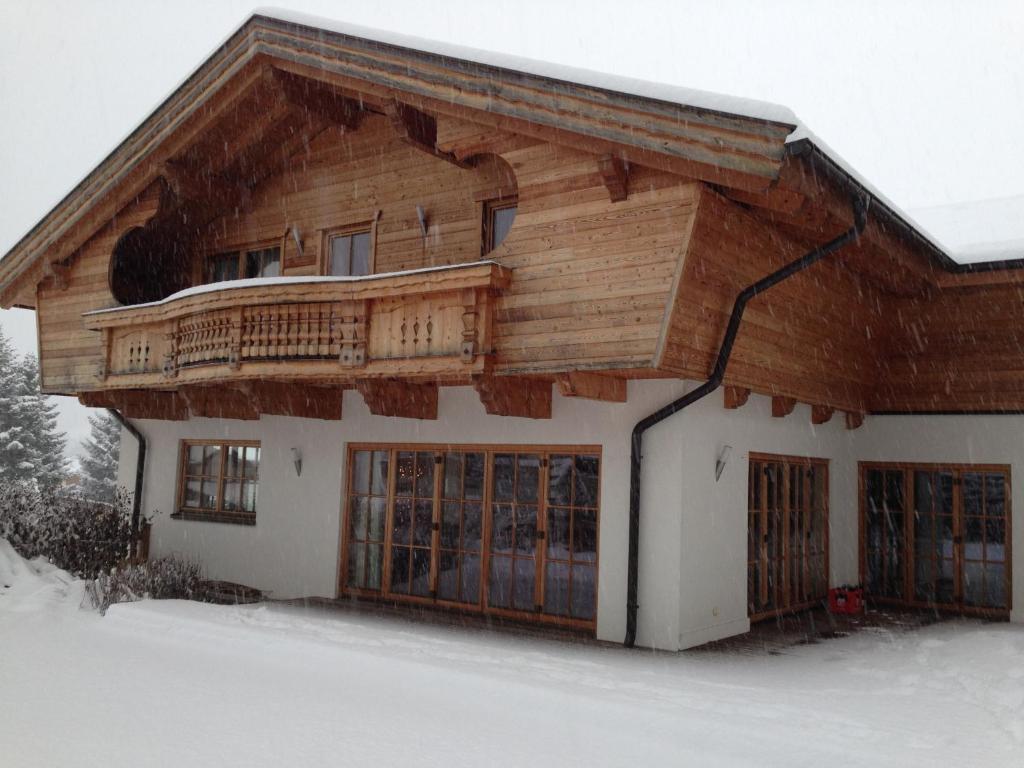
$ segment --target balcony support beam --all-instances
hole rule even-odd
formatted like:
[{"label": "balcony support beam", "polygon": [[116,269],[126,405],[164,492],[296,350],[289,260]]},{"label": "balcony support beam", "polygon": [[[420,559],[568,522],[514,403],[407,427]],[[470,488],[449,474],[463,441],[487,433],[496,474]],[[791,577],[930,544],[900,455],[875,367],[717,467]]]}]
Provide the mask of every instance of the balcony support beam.
[{"label": "balcony support beam", "polygon": [[552,384],[548,380],[506,376],[474,376],[474,386],[487,413],[492,415],[511,416],[539,419],[550,419],[552,414]]},{"label": "balcony support beam", "polygon": [[436,383],[416,383],[383,377],[382,379],[360,379],[356,381],[356,388],[362,396],[371,414],[381,416],[436,420],[438,412],[438,387]]}]

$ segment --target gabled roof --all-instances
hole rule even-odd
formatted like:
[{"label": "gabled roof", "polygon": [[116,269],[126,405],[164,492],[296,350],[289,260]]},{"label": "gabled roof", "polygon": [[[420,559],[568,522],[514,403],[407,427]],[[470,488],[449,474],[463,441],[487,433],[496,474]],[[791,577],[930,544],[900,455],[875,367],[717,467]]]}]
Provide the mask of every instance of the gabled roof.
[{"label": "gabled roof", "polygon": [[9,302],[13,286],[48,254],[48,261],[64,259],[114,213],[101,205],[116,190],[120,199],[140,194],[160,173],[164,145],[209,103],[243,76],[252,77],[257,61],[268,61],[310,78],[328,78],[387,96],[399,95],[425,109],[450,110],[487,118],[512,131],[527,130],[550,140],[589,142],[583,148],[616,152],[627,160],[669,169],[726,187],[762,193],[773,183],[787,154],[807,154],[849,191],[874,197],[875,209],[906,237],[922,246],[946,271],[962,271],[946,250],[811,134],[788,109],[772,104],[612,76],[393,34],[277,10],[257,10],[85,178],[0,260],[0,303]]},{"label": "gabled roof", "polygon": [[1024,195],[974,201],[967,201],[913,210],[914,217],[938,236],[953,252],[958,261],[965,263],[973,263],[1012,259],[1024,259]]}]

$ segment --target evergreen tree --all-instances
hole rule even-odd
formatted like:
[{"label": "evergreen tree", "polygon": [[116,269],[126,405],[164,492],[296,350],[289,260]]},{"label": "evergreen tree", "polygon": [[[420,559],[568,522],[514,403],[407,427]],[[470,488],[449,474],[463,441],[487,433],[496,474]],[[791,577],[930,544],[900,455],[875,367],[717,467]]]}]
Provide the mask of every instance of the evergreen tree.
[{"label": "evergreen tree", "polygon": [[25,481],[32,479],[39,459],[32,448],[28,425],[29,420],[26,410],[28,406],[24,393],[20,364],[16,356],[13,346],[0,329],[0,482]]},{"label": "evergreen tree", "polygon": [[106,411],[101,411],[89,416],[91,431],[90,437],[82,443],[86,454],[81,460],[81,468],[83,477],[82,492],[86,498],[99,501],[113,502],[115,493],[117,469],[119,458],[121,430],[118,421]]},{"label": "evergreen tree", "polygon": [[42,488],[54,488],[65,479],[67,471],[67,460],[65,452],[66,435],[57,429],[57,405],[52,399],[42,394],[40,390],[38,362],[34,356],[26,355],[19,366],[23,415],[24,440],[33,455],[33,476]]}]

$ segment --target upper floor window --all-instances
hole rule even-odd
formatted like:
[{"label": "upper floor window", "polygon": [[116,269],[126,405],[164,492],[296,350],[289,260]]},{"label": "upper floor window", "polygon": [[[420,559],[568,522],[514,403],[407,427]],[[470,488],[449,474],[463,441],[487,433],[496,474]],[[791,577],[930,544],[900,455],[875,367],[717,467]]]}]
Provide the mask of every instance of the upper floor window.
[{"label": "upper floor window", "polygon": [[189,519],[205,519],[221,522],[255,523],[260,457],[260,443],[250,442],[229,443],[214,441],[183,442],[182,449],[182,462],[179,478],[179,499],[177,516]]},{"label": "upper floor window", "polygon": [[272,277],[280,276],[280,247],[270,247],[246,252],[246,265],[245,278]]},{"label": "upper floor window", "polygon": [[206,282],[217,282],[235,280],[240,278],[274,277],[280,275],[280,248],[276,246],[265,248],[226,252],[213,255],[207,260],[206,275]]},{"label": "upper floor window", "polygon": [[371,229],[366,229],[342,232],[328,235],[327,240],[328,261],[327,266],[327,274],[334,276],[361,276],[371,274],[372,270],[371,257]]},{"label": "upper floor window", "polygon": [[513,199],[504,199],[487,202],[484,207],[483,238],[483,254],[488,253],[498,247],[506,238],[513,224],[517,211],[517,201]]}]

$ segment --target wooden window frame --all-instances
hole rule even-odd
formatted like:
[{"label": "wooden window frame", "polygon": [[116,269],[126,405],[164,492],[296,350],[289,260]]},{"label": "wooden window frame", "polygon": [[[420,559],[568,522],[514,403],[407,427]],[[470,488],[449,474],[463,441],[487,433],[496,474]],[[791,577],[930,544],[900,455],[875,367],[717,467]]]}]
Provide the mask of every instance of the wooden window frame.
[{"label": "wooden window frame", "polygon": [[[867,544],[866,507],[867,475],[869,471],[899,470],[903,472],[904,522],[903,539],[905,550],[903,554],[903,598],[896,598],[866,594],[871,601],[878,604],[934,610],[990,618],[1008,618],[1013,606],[1012,551],[1012,473],[1010,464],[943,462],[859,461],[858,466],[858,572],[861,585],[867,586]],[[915,514],[915,499],[913,489],[913,474],[914,470],[930,472],[948,471],[954,474],[954,488],[958,487],[955,479],[964,473],[1003,474],[1005,486],[1004,510],[1005,532],[1005,556],[1006,608],[998,608],[964,605],[962,599],[951,604],[915,600],[915,557],[912,520]],[[961,493],[953,492],[953,512],[954,536],[959,537],[963,514],[961,510]],[[961,579],[962,559],[957,551],[954,557],[954,566],[957,580]]]},{"label": "wooden window frame", "polygon": [[245,276],[248,253],[274,248],[278,248],[281,274],[284,274],[283,250],[281,239],[250,242],[246,244],[220,248],[215,251],[207,252],[204,256],[202,262],[202,284],[210,284],[209,277],[209,265],[217,257],[238,251],[238,276],[236,280],[250,279]]},{"label": "wooden window frame", "polygon": [[[340,553],[336,581],[338,595],[384,602],[438,607],[461,613],[491,615],[512,620],[559,626],[591,633],[595,630],[599,612],[601,501],[604,461],[602,447],[597,445],[431,443],[348,443],[346,453],[346,467],[341,505]],[[594,618],[585,620],[533,611],[488,606],[488,588],[494,475],[493,456],[500,453],[535,454],[548,459],[553,455],[592,455],[598,459],[598,488],[594,572]],[[484,487],[482,507],[480,563],[481,577],[477,604],[389,592],[391,563],[390,549],[393,524],[395,458],[398,451],[432,452],[441,457],[447,452],[484,453]],[[348,574],[350,505],[353,489],[354,452],[390,450],[385,528],[384,555],[381,590],[349,588],[346,583]],[[549,463],[543,463],[538,489],[538,516],[537,525],[535,594],[540,605],[544,605],[544,576],[548,501],[547,494]],[[443,469],[435,471],[434,523],[437,530],[441,520],[442,508],[439,497],[443,492]],[[437,557],[432,557],[431,574],[432,584],[436,587]],[[438,535],[436,530],[431,550],[439,556]]]},{"label": "wooden window frame", "polygon": [[[224,511],[223,506],[224,496],[225,468],[229,447],[255,448],[260,449],[260,465],[263,459],[260,441],[242,440],[183,439],[179,443],[178,473],[175,512],[170,515],[172,519],[226,523],[252,526],[256,524],[257,513]],[[217,475],[217,508],[213,511],[202,509],[184,507],[189,447],[193,446],[218,446],[220,450],[220,458]],[[258,490],[260,481],[258,466],[255,482]]]},{"label": "wooden window frame", "polygon": [[[830,489],[831,461],[826,458],[750,452],[748,456],[747,522],[749,538],[750,515],[752,514],[753,490],[750,484],[750,468],[755,461],[764,464],[779,464],[785,467],[797,466],[808,469],[812,466],[824,470],[822,509],[822,531],[824,594],[807,600],[777,607],[767,611],[749,613],[750,621],[758,621],[808,609],[818,605],[825,599],[831,582],[830,571]],[[783,503],[782,520],[783,530],[781,544],[784,554],[778,558],[782,561],[783,583],[785,590],[789,588],[789,569],[791,565],[788,555],[790,543],[790,506],[789,495],[784,489],[782,493]],[[766,545],[763,531],[760,546],[761,575],[760,582],[762,593],[766,587]],[[766,503],[767,483],[763,476],[760,492],[763,507]],[[785,471],[783,488],[788,489],[789,473]],[[809,483],[805,488],[804,502],[807,506]],[[804,579],[807,580],[806,557]],[[750,561],[748,556],[746,563],[749,570]],[[805,475],[804,482],[809,482]]]},{"label": "wooden window frame", "polygon": [[378,224],[381,211],[377,211],[371,219],[362,219],[358,221],[321,230],[320,239],[320,257],[317,269],[319,275],[329,276],[331,257],[330,243],[332,238],[336,237],[356,234],[366,232],[369,236],[368,275],[376,274],[376,261]]},{"label": "wooden window frame", "polygon": [[493,217],[495,212],[510,208],[518,208],[518,195],[510,195],[487,199],[480,201],[481,209],[481,257],[485,257],[497,247],[493,242]]}]

